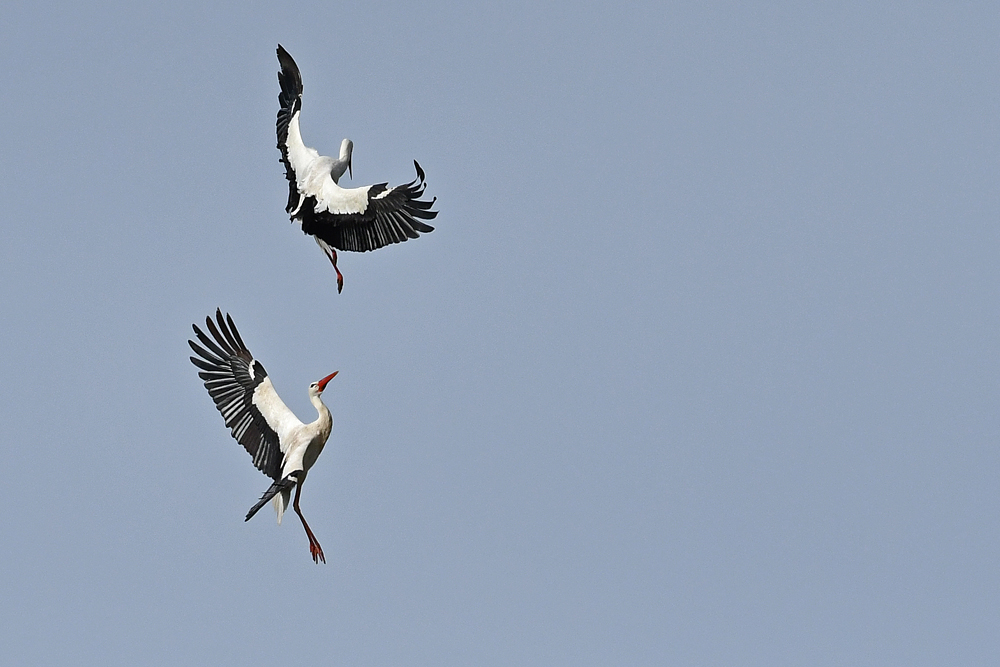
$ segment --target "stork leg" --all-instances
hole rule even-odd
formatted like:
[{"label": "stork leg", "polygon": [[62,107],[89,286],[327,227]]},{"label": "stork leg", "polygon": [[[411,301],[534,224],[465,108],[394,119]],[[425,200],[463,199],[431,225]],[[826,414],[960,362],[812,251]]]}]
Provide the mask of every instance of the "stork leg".
[{"label": "stork leg", "polygon": [[337,274],[338,294],[342,292],[343,284],[343,277],[337,266],[337,254],[334,248],[330,247],[328,255]]},{"label": "stork leg", "polygon": [[343,277],[337,266],[337,254],[335,249],[327,242],[318,236],[314,236],[314,239],[326,255],[330,260],[337,274],[338,293],[342,293],[343,283]]},{"label": "stork leg", "polygon": [[299,505],[299,501],[302,484],[301,482],[297,485],[293,503],[293,507],[300,519],[308,537],[310,544],[310,551],[314,561],[317,565],[321,559],[324,564],[326,563],[324,554],[318,541],[312,532],[300,510]]}]

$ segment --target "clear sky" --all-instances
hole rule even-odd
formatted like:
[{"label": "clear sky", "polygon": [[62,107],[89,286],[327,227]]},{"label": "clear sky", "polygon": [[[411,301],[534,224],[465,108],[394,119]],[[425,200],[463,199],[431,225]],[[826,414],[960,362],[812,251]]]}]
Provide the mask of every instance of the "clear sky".
[{"label": "clear sky", "polygon": [[[438,3],[22,3],[5,7],[0,23],[3,239],[0,251],[2,451],[9,507],[0,520],[0,663],[15,665],[943,665],[991,664],[1000,652],[1000,316],[1000,20],[995,3]],[[269,483],[229,435],[188,359],[190,328],[218,307],[230,313],[291,409],[312,420],[306,385],[339,369],[325,396],[335,418],[334,434],[303,489],[302,506],[329,562],[316,567],[294,516],[278,528],[269,508],[247,524],[242,517]],[[343,295],[325,256],[283,213],[287,190],[274,135],[279,41],[296,57],[304,78],[303,134],[308,145],[334,155],[343,136],[354,140],[353,185],[408,181],[418,158],[440,211],[433,234],[371,254],[342,253]]]}]

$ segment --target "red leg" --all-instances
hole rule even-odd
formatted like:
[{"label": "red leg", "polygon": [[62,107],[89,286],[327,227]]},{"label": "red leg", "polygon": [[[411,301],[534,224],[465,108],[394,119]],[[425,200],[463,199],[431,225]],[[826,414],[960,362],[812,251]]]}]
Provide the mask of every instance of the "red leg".
[{"label": "red leg", "polygon": [[337,257],[336,250],[330,246],[328,256],[330,259],[337,274],[338,293],[342,293],[343,283],[343,277],[337,266]]},{"label": "red leg", "polygon": [[324,564],[326,563],[324,554],[318,541],[312,532],[300,510],[299,505],[299,500],[302,483],[300,482],[297,486],[293,504],[294,509],[300,519],[308,537],[310,544],[310,551],[314,561],[317,565],[321,559]]}]

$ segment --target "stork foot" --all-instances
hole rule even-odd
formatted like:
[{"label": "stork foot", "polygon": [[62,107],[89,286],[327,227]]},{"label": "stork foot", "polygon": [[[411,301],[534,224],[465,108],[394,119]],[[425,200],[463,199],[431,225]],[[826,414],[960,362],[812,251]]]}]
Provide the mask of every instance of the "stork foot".
[{"label": "stork foot", "polygon": [[321,560],[325,565],[325,556],[319,543],[314,539],[310,539],[310,550],[314,563],[318,564]]},{"label": "stork foot", "polygon": [[343,285],[343,277],[341,273],[337,269],[337,278],[338,293],[339,295],[342,291]]}]

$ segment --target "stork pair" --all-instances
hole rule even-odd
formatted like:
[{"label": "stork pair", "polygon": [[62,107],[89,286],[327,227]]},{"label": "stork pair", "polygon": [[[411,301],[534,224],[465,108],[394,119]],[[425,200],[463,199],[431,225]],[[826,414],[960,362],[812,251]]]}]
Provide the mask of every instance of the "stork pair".
[{"label": "stork pair", "polygon": [[[286,210],[292,221],[300,223],[304,234],[312,235],[334,266],[339,294],[343,287],[343,277],[337,265],[337,250],[362,252],[415,238],[434,229],[423,221],[433,219],[438,213],[431,210],[435,200],[421,200],[425,188],[423,171],[415,160],[416,179],[404,185],[389,187],[387,183],[348,189],[338,185],[345,171],[353,178],[351,161],[354,142],[344,138],[338,159],[323,156],[303,143],[299,126],[303,82],[296,63],[282,46],[278,45],[280,95],[276,125],[277,141],[290,189]],[[197,357],[191,358],[232,435],[251,455],[254,465],[274,481],[246,515],[247,522],[268,500],[273,502],[279,524],[295,490],[293,506],[306,532],[314,562],[325,562],[325,555],[299,508],[299,498],[306,475],[323,449],[332,430],[333,418],[320,397],[337,371],[308,386],[310,400],[319,413],[315,421],[304,425],[279,398],[262,364],[250,354],[231,317],[217,310],[214,320],[206,317],[207,334],[196,326],[192,327],[200,344],[188,340]]]}]

